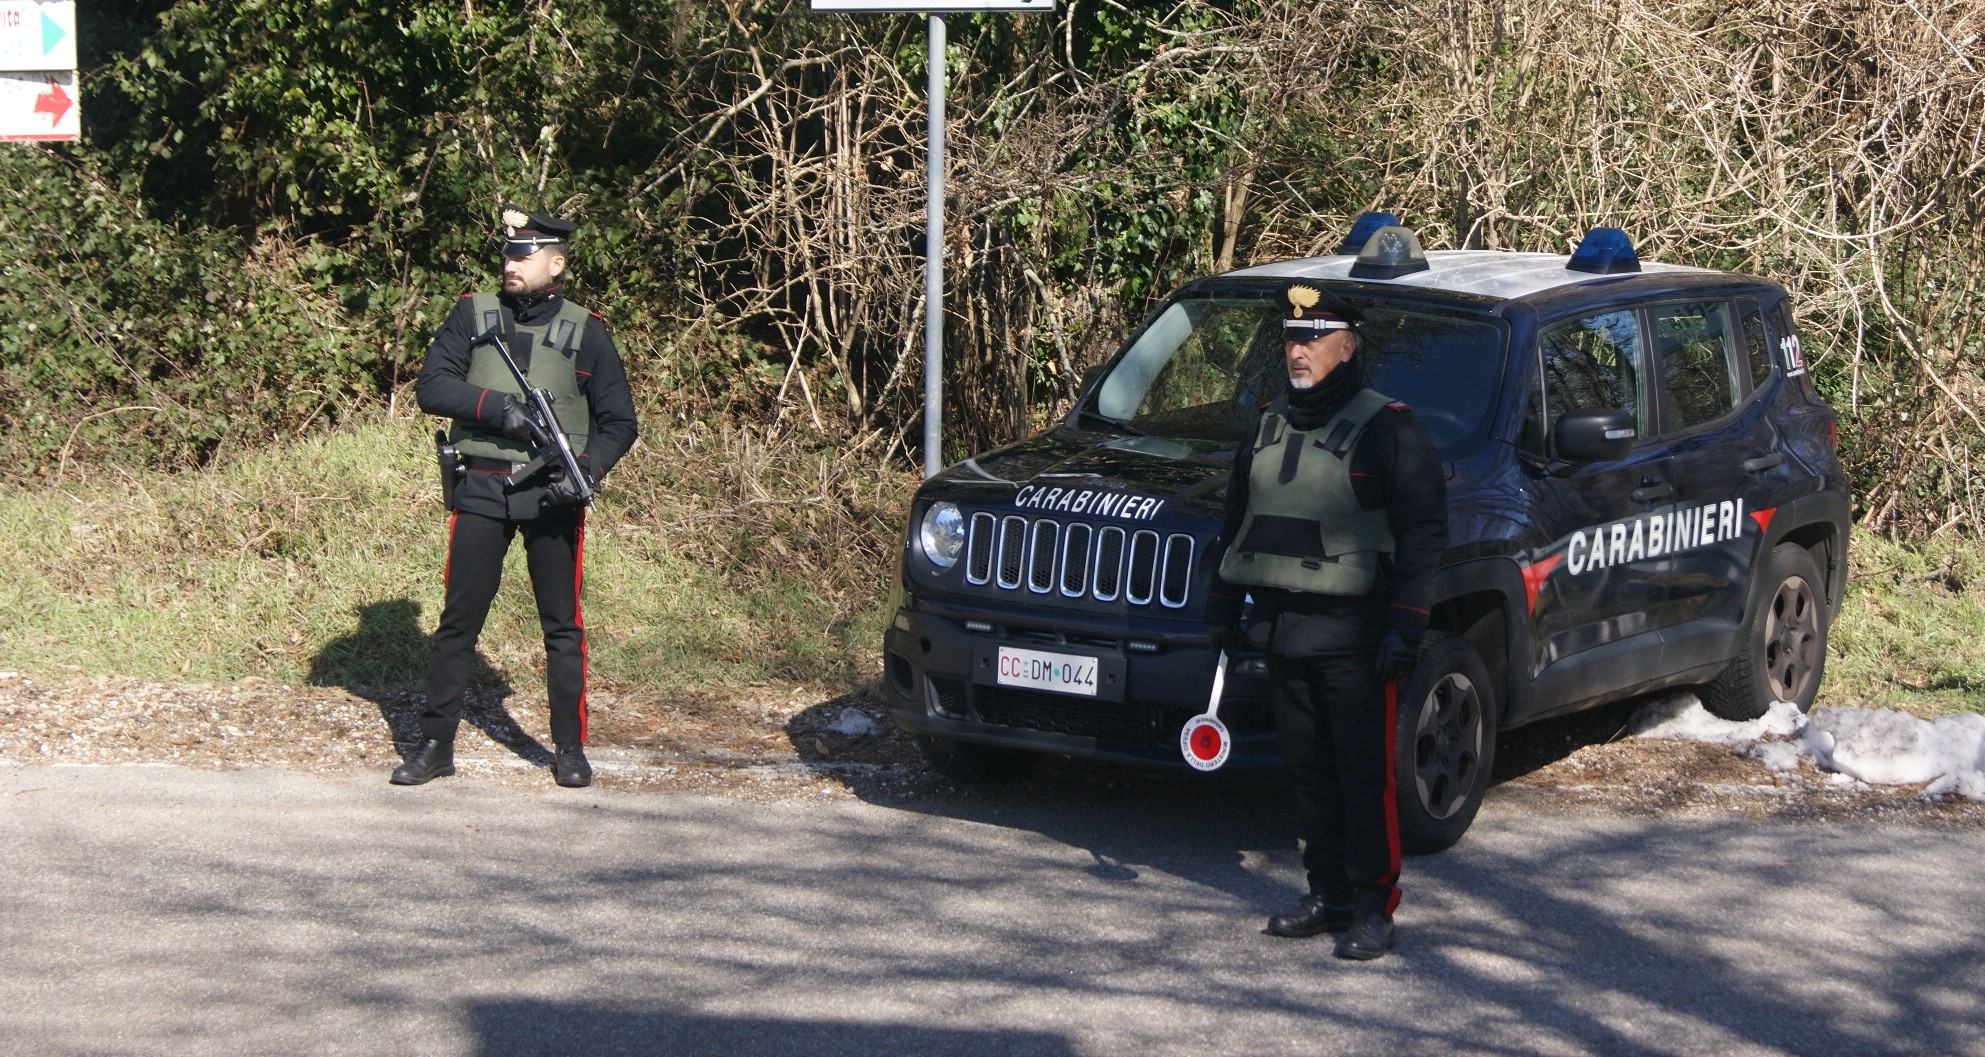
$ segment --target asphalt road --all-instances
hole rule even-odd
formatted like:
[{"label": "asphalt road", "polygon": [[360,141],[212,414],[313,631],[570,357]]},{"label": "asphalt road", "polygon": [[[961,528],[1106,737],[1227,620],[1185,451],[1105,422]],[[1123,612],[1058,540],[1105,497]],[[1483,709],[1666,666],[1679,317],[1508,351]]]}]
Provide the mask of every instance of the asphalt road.
[{"label": "asphalt road", "polygon": [[0,1051],[9,1054],[851,1054],[1985,1054],[1985,832],[1963,830],[1560,815],[1515,793],[1496,793],[1468,839],[1445,855],[1408,861],[1399,951],[1363,966],[1331,959],[1327,943],[1263,936],[1261,921],[1300,893],[1292,819],[1274,787],[1176,785],[1172,793],[1045,802],[983,797],[897,806],[840,802],[764,804],[623,792],[497,789],[461,776],[418,789],[273,771],[0,766]]}]

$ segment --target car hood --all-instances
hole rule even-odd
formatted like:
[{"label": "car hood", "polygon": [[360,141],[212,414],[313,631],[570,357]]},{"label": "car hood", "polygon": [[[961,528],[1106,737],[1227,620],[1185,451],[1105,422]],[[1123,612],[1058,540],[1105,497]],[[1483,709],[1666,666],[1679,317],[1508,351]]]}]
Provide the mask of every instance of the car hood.
[{"label": "car hood", "polygon": [[920,494],[928,500],[947,500],[978,510],[1047,514],[1109,522],[1141,523],[1222,520],[1226,486],[1234,449],[1230,442],[1127,435],[1063,427],[955,464],[925,483]]}]

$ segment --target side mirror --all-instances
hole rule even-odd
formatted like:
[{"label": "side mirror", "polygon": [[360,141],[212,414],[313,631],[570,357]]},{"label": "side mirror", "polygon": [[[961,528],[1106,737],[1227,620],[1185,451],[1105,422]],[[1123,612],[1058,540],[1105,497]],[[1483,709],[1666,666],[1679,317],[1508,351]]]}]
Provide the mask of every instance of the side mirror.
[{"label": "side mirror", "polygon": [[1613,409],[1583,409],[1565,412],[1556,426],[1556,447],[1558,457],[1571,462],[1586,463],[1617,460],[1626,457],[1638,436],[1632,412]]}]

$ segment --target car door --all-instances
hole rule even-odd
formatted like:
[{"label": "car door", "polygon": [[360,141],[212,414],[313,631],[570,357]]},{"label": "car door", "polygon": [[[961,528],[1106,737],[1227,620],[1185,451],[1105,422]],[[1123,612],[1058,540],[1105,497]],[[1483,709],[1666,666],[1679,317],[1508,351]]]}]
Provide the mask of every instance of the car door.
[{"label": "car door", "polygon": [[1761,311],[1754,298],[1712,299],[1651,304],[1645,311],[1655,353],[1652,374],[1662,435],[1672,454],[1674,503],[1668,534],[1672,559],[1669,608],[1672,623],[1699,621],[1733,624],[1741,622],[1748,575],[1774,507],[1786,495],[1797,466],[1788,462],[1769,410],[1772,357]]},{"label": "car door", "polygon": [[[1667,600],[1666,563],[1651,555],[1645,532],[1650,513],[1666,505],[1672,493],[1667,449],[1654,434],[1645,378],[1646,348],[1640,314],[1628,308],[1547,323],[1539,329],[1538,350],[1543,409],[1531,431],[1541,436],[1546,457],[1534,474],[1532,545],[1524,568],[1534,649],[1533,674],[1587,650],[1659,630]],[[1555,457],[1556,426],[1566,412],[1585,408],[1631,411],[1639,437],[1622,459],[1573,465]]]}]

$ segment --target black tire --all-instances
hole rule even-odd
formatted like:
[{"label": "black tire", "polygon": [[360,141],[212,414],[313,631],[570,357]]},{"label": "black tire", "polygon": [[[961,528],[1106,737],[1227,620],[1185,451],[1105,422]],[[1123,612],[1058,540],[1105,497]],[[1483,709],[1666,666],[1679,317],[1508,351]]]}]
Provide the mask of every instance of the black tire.
[{"label": "black tire", "polygon": [[1498,726],[1498,699],[1486,665],[1467,639],[1445,632],[1428,633],[1413,675],[1398,693],[1395,738],[1396,803],[1402,852],[1409,854],[1427,854],[1444,850],[1458,841],[1471,825],[1489,783]]},{"label": "black tire", "polygon": [[946,777],[965,784],[988,785],[1004,783],[1026,775],[1038,766],[1042,758],[1040,753],[957,740],[952,738],[928,735],[916,735],[914,740],[931,767]]},{"label": "black tire", "polygon": [[1761,584],[1762,593],[1742,640],[1742,649],[1724,672],[1700,690],[1701,701],[1710,712],[1724,719],[1740,721],[1758,718],[1777,700],[1793,701],[1803,712],[1811,708],[1825,668],[1828,616],[1824,602],[1824,582],[1813,556],[1800,545],[1785,543],[1773,549]]}]

